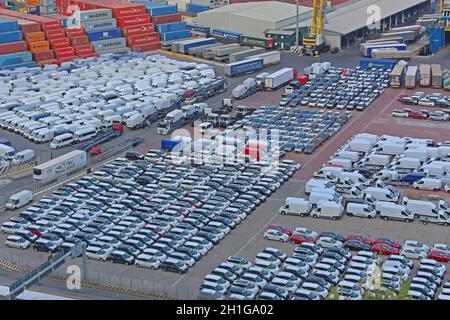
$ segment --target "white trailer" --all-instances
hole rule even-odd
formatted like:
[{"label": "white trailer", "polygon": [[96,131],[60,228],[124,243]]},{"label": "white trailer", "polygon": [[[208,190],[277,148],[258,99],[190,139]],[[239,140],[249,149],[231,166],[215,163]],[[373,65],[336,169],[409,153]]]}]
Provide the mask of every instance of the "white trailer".
[{"label": "white trailer", "polygon": [[46,183],[57,180],[58,178],[63,177],[80,169],[87,165],[87,154],[85,151],[75,150],[71,152],[59,157],[34,167],[33,170],[33,178],[34,180],[42,183]]},{"label": "white trailer", "polygon": [[275,90],[288,82],[293,79],[294,75],[294,69],[292,68],[284,68],[282,69],[277,71],[269,75],[265,78],[265,88],[270,91]]}]

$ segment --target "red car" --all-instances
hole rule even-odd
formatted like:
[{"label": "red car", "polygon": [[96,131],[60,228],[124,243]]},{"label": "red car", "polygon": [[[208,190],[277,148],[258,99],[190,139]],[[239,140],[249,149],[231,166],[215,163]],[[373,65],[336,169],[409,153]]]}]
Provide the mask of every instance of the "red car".
[{"label": "red car", "polygon": [[355,233],[351,234],[349,234],[345,239],[345,241],[352,240],[358,240],[369,245],[372,245],[372,241],[366,236],[361,234]]},{"label": "red car", "polygon": [[290,236],[293,234],[293,230],[281,225],[277,224],[272,224],[268,226],[267,229],[276,229],[281,231],[286,234]]},{"label": "red car", "polygon": [[398,242],[388,238],[379,238],[374,241],[374,244],[380,244],[378,243],[387,244],[395,248],[399,249],[401,248],[401,244]]},{"label": "red car", "polygon": [[428,254],[427,258],[432,259],[433,259],[440,262],[447,263],[450,261],[450,252],[448,252],[440,250],[433,250]]},{"label": "red car", "polygon": [[384,255],[389,255],[394,254],[398,255],[399,253],[399,249],[391,246],[387,244],[383,243],[378,243],[372,246],[372,251],[379,254]]},{"label": "red car", "polygon": [[315,243],[316,239],[313,237],[308,235],[295,233],[297,234],[291,234],[289,241],[296,244],[301,244],[305,242],[314,243]]},{"label": "red car", "polygon": [[420,119],[422,120],[427,119],[426,115],[423,115],[425,114],[418,112],[414,112],[414,111],[409,113],[409,118],[416,119]]}]

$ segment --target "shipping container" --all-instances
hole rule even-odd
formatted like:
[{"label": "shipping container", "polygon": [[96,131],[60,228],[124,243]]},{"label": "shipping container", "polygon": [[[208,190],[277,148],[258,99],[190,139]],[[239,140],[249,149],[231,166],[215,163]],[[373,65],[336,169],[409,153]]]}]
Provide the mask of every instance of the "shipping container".
[{"label": "shipping container", "polygon": [[394,43],[392,44],[388,43],[384,43],[386,44],[380,43],[382,44],[365,44],[361,45],[361,53],[366,57],[372,57],[372,51],[376,49],[395,49],[399,51],[403,51],[407,50],[407,45],[405,44],[400,44]]},{"label": "shipping container", "polygon": [[127,37],[127,46],[129,47],[146,44],[158,42],[160,41],[160,36],[157,32],[145,35],[139,35]]},{"label": "shipping container", "polygon": [[186,23],[184,22],[176,22],[172,23],[158,24],[155,26],[155,31],[163,33],[175,31],[182,30],[186,29]]},{"label": "shipping container", "polygon": [[161,44],[160,42],[156,42],[154,43],[150,43],[146,44],[136,45],[131,48],[133,51],[140,52],[145,52],[157,50],[161,48]]},{"label": "shipping container", "polygon": [[253,48],[249,49],[235,52],[229,55],[229,60],[231,63],[244,60],[246,57],[251,56],[257,54],[264,53],[265,51],[265,49],[261,48]]},{"label": "shipping container", "polygon": [[372,51],[372,58],[377,59],[401,59],[406,60],[410,59],[414,56],[414,52],[410,50],[401,50],[401,51],[394,49],[376,49]]},{"label": "shipping container", "polygon": [[391,59],[379,59],[363,58],[361,59],[360,60],[360,67],[368,69],[373,68],[392,69],[398,61]]},{"label": "shipping container", "polygon": [[209,6],[207,5],[202,5],[190,3],[189,2],[186,6],[186,10],[189,12],[198,13],[203,12],[209,10]]},{"label": "shipping container", "polygon": [[179,45],[179,50],[178,52],[182,53],[187,54],[189,49],[192,48],[200,46],[205,45],[215,44],[216,40],[213,38],[207,38],[205,39],[198,39],[190,40],[183,42],[182,41]]},{"label": "shipping container", "polygon": [[54,51],[52,50],[45,50],[47,51],[36,52],[32,54],[33,56],[33,60],[36,61],[44,61],[54,59]]},{"label": "shipping container", "polygon": [[97,31],[87,32],[86,33],[89,38],[91,42],[104,40],[123,37],[122,36],[122,30],[119,28],[116,28],[112,29],[106,29],[101,31]]},{"label": "shipping container", "polygon": [[270,49],[274,48],[274,43],[272,38],[263,38],[253,37],[241,35],[240,39],[240,43],[241,45],[252,46],[260,47],[268,49]]},{"label": "shipping container", "polygon": [[35,33],[30,33],[24,34],[24,40],[28,42],[44,41],[46,40],[45,33],[43,32],[33,32]]},{"label": "shipping container", "polygon": [[417,66],[410,66],[407,68],[405,80],[405,85],[407,89],[411,89],[415,88],[416,85],[418,68]]},{"label": "shipping container", "polygon": [[252,59],[262,58],[263,60],[264,66],[274,65],[280,63],[281,57],[281,52],[277,51],[268,51],[270,52],[266,52],[259,54],[246,57],[245,60]]},{"label": "shipping container", "polygon": [[433,88],[442,88],[443,81],[443,77],[442,73],[441,66],[440,64],[432,64],[431,67],[432,80],[432,84],[431,84]]},{"label": "shipping container", "polygon": [[407,30],[408,31],[390,32],[386,33],[382,33],[380,36],[381,38],[400,37],[406,42],[410,42],[415,40],[417,36],[415,31],[411,31]]},{"label": "shipping container", "polygon": [[182,21],[182,14],[180,13],[176,13],[174,14],[163,15],[157,16],[152,16],[151,19],[154,24],[160,24],[176,22]]},{"label": "shipping container", "polygon": [[111,19],[112,17],[112,11],[109,9],[94,9],[96,10],[76,11],[75,10],[74,15],[73,15],[78,22],[84,22],[88,21],[97,20]]},{"label": "shipping container", "polygon": [[421,64],[419,69],[420,77],[420,86],[425,87],[429,87],[431,82],[431,66],[427,64]]},{"label": "shipping container", "polygon": [[229,42],[240,43],[240,38],[241,34],[239,33],[229,31],[221,29],[213,29],[211,35],[220,41],[221,41],[229,43]]},{"label": "shipping container", "polygon": [[6,33],[15,31],[19,30],[17,22],[13,20],[8,19],[4,19],[3,17],[1,18],[0,19],[0,33]]},{"label": "shipping container", "polygon": [[10,31],[12,32],[8,32],[0,33],[0,44],[4,43],[17,42],[22,40],[22,32],[20,31]]},{"label": "shipping container", "polygon": [[405,65],[403,64],[397,64],[392,71],[390,77],[390,86],[394,88],[399,88],[402,84],[403,79],[404,75]]},{"label": "shipping container", "polygon": [[155,28],[153,23],[149,23],[147,24],[138,25],[134,26],[130,26],[122,27],[122,31],[124,36],[132,36],[136,35],[147,34],[155,32]]},{"label": "shipping container", "polygon": [[47,41],[38,41],[40,42],[36,42],[28,43],[28,47],[31,52],[36,52],[45,51],[50,49],[49,42]]},{"label": "shipping container", "polygon": [[104,40],[92,42],[90,43],[93,45],[96,52],[104,51],[108,50],[121,48],[126,47],[126,39],[124,38],[116,38],[112,39]]},{"label": "shipping container", "polygon": [[142,15],[137,15],[121,17],[116,18],[117,22],[117,26],[123,27],[125,26],[140,25],[148,23],[152,22],[151,21],[150,17],[147,13]]},{"label": "shipping container", "polygon": [[232,77],[239,76],[245,74],[254,72],[263,68],[264,67],[263,60],[264,59],[254,59],[252,60],[246,60],[238,62],[227,64],[224,65],[224,71],[225,75]]},{"label": "shipping container", "polygon": [[26,51],[28,50],[27,43],[24,41],[20,41],[18,42],[14,42],[2,44],[0,44],[0,55],[8,54],[17,52]]},{"label": "shipping container", "polygon": [[23,63],[32,61],[32,56],[31,52],[26,51],[24,52],[19,52],[11,54],[0,55],[0,66],[5,66]]},{"label": "shipping container", "polygon": [[107,19],[103,20],[98,20],[94,21],[82,22],[80,26],[84,29],[89,32],[104,30],[109,30],[117,27],[117,24],[116,19]]},{"label": "shipping container", "polygon": [[87,165],[87,154],[85,151],[75,150],[52,160],[48,161],[33,168],[33,180],[42,183],[47,183],[52,181],[56,181],[58,178],[65,177],[72,173],[77,171],[83,168]]},{"label": "shipping container", "polygon": [[176,31],[165,33],[160,33],[161,41],[168,41],[182,39],[189,38],[190,36],[190,31],[188,30],[178,30],[180,31]]},{"label": "shipping container", "polygon": [[265,81],[264,86],[266,90],[275,90],[280,87],[286,84],[294,78],[294,69],[292,68],[283,68],[265,77]]}]

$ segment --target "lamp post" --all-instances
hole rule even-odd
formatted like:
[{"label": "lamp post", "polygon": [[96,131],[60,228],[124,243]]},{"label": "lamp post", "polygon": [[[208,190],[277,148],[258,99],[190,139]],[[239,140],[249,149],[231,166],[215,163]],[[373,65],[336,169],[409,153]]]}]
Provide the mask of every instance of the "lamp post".
[{"label": "lamp post", "polygon": [[299,0],[296,0],[296,47],[300,46],[299,45],[299,14]]}]

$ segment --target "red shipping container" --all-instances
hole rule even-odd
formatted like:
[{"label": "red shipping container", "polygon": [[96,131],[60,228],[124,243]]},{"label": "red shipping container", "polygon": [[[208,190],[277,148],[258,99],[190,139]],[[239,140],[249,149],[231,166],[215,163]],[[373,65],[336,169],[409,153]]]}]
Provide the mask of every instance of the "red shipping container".
[{"label": "red shipping container", "polygon": [[56,30],[60,30],[62,29],[61,22],[57,20],[52,20],[54,21],[49,22],[51,21],[45,22],[41,22],[42,29],[45,31]]},{"label": "red shipping container", "polygon": [[19,27],[22,32],[22,33],[26,34],[27,33],[40,32],[41,30],[41,28],[39,24],[35,22],[23,20],[19,20],[21,21],[18,21]]},{"label": "red shipping container", "polygon": [[50,40],[50,45],[52,49],[57,49],[70,47],[70,40],[67,38],[63,38],[61,39],[56,39]]},{"label": "red shipping container", "polygon": [[133,51],[140,52],[144,52],[157,50],[161,48],[161,43],[159,42],[154,42],[156,43],[152,43],[146,44],[136,45],[131,48]]},{"label": "red shipping container", "polygon": [[18,41],[20,42],[16,42],[0,44],[0,55],[6,54],[15,53],[28,50],[27,43],[24,41]]},{"label": "red shipping container", "polygon": [[94,49],[93,45],[81,45],[83,46],[79,46],[75,47],[75,51],[77,55],[82,55],[87,54],[94,53]]},{"label": "red shipping container", "polygon": [[51,30],[46,32],[47,38],[49,40],[57,39],[66,38],[65,32],[62,30]]},{"label": "red shipping container", "polygon": [[63,54],[63,55],[65,54],[69,54],[74,55],[75,53],[75,49],[72,47],[67,47],[63,48],[60,48],[54,49],[56,55]]},{"label": "red shipping container", "polygon": [[83,29],[75,28],[69,28],[65,30],[66,36],[70,38],[72,37],[76,37],[83,36],[85,35],[85,31]]},{"label": "red shipping container", "polygon": [[152,22],[156,24],[160,24],[176,22],[182,21],[182,14],[180,13],[175,13],[177,14],[172,14],[157,16],[152,16],[151,18]]},{"label": "red shipping container", "polygon": [[121,27],[126,26],[136,25],[140,25],[148,23],[150,23],[150,15],[146,14],[144,15],[128,16],[124,17],[120,17],[116,19],[117,21],[117,25]]},{"label": "red shipping container", "polygon": [[54,59],[54,51],[52,50],[47,50],[45,51],[44,51],[33,53],[33,60],[36,61],[44,61]]},{"label": "red shipping container", "polygon": [[153,43],[161,40],[160,39],[159,33],[151,33],[153,34],[145,35],[139,35],[127,37],[127,46],[130,47],[137,45]]},{"label": "red shipping container", "polygon": [[114,18],[129,16],[141,15],[146,13],[146,9],[144,5],[135,5],[123,3],[120,3],[116,4],[102,5],[103,8],[108,8],[112,9],[112,14]]},{"label": "red shipping container", "polygon": [[155,28],[154,24],[150,23],[149,24],[145,24],[132,26],[127,26],[122,28],[122,33],[123,31],[124,36],[132,36],[136,35],[149,34],[155,32]]},{"label": "red shipping container", "polygon": [[74,60],[77,57],[74,55],[69,56],[59,57],[59,61],[62,62],[66,62]]},{"label": "red shipping container", "polygon": [[82,45],[86,45],[90,43],[89,41],[89,37],[87,36],[80,36],[78,37],[74,37],[70,39],[70,45],[74,47]]}]

